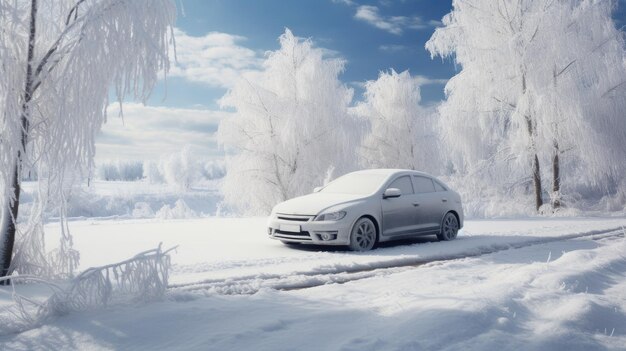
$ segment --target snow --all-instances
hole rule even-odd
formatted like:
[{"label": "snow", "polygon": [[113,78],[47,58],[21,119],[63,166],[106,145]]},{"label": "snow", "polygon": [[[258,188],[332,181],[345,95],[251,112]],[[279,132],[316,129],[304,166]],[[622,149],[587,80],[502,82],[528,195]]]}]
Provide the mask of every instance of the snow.
[{"label": "snow", "polygon": [[[180,216],[195,214],[199,216],[215,215],[219,207],[220,196],[218,190],[219,180],[209,180],[198,184],[187,191],[183,191],[175,184],[151,184],[146,181],[101,181],[97,180],[91,182],[87,188],[86,183],[81,189],[75,189],[68,198],[67,215],[69,220],[94,219],[115,219],[152,218],[157,217],[158,212],[163,209],[163,215],[168,218],[173,218],[165,214],[173,211]],[[21,216],[27,217],[31,210],[33,199],[37,190],[37,184],[33,182],[24,182],[23,187]],[[58,212],[51,212],[47,214],[53,218],[58,217]]]},{"label": "snow", "polygon": [[385,170],[378,169],[372,170],[360,171],[349,173],[338,178],[325,185],[320,191],[321,193],[338,194],[369,195],[375,193],[382,185],[385,181],[396,174],[400,170]]},{"label": "snow", "polygon": [[[624,234],[626,219],[622,217],[468,220],[458,239],[451,242],[440,242],[428,237],[384,245],[375,251],[357,254],[337,248],[300,246],[292,248],[267,238],[265,217],[247,218],[204,217],[191,219],[98,219],[76,220],[71,223],[74,245],[81,253],[81,269],[123,260],[163,242],[163,247],[179,246],[173,254],[169,289],[164,299],[153,303],[115,304],[107,308],[68,313],[24,333],[0,335],[0,349],[22,350],[41,349],[119,349],[320,350],[502,349],[509,350],[563,349],[582,350],[604,349],[623,350],[626,342],[626,241]],[[20,292],[44,297],[47,290],[35,285],[19,286]],[[8,295],[0,293],[1,305],[11,304]],[[48,223],[45,232],[56,233],[56,223]],[[52,235],[46,239],[53,245],[59,241]]]},{"label": "snow", "polygon": [[[322,211],[334,206],[342,205],[361,200],[366,202],[368,194],[333,193],[331,188],[328,190],[297,197],[277,204],[272,211],[274,213],[307,215],[317,215]],[[383,183],[382,180],[378,180],[377,186],[381,187]]]}]

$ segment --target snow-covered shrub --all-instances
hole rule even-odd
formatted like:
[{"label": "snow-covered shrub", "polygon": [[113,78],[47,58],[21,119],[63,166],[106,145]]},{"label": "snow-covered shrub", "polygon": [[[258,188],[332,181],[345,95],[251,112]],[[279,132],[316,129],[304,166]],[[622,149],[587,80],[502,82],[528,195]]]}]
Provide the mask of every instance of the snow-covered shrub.
[{"label": "snow-covered shrub", "polygon": [[144,172],[143,167],[143,163],[138,161],[122,161],[118,160],[116,161],[103,162],[97,166],[97,176],[100,180],[111,181],[134,181],[142,179]]},{"label": "snow-covered shrub", "polygon": [[[20,332],[36,327],[57,317],[72,312],[106,307],[115,304],[122,304],[132,302],[146,302],[161,298],[166,291],[168,285],[169,271],[171,264],[169,252],[175,248],[163,251],[160,244],[158,248],[140,253],[129,259],[118,263],[88,269],[72,279],[66,288],[34,276],[24,276],[18,275],[9,278],[16,282],[36,282],[48,287],[53,291],[52,296],[41,302],[22,296],[16,292],[14,283],[12,295],[14,304],[0,310],[0,325],[2,334]],[[0,279],[5,281],[9,277]]]},{"label": "snow-covered shrub", "polygon": [[139,161],[130,161],[128,162],[118,162],[118,171],[120,175],[120,180],[127,181],[134,181],[142,179],[143,175],[143,163]]},{"label": "snow-covered shrub", "polygon": [[180,152],[162,155],[159,161],[146,160],[143,164],[143,178],[151,184],[156,184],[165,183],[176,186],[182,190],[187,190],[194,184],[203,180],[212,180],[222,178],[225,173],[225,164],[223,160],[208,160],[190,146],[186,146]]},{"label": "snow-covered shrub", "polygon": [[495,187],[488,180],[476,175],[472,176],[462,176],[456,175],[452,177],[441,177],[441,180],[459,193],[462,199],[464,211],[467,218],[496,218],[524,216],[532,216],[537,214],[537,210],[533,205],[532,198],[532,194],[529,190],[531,185],[529,181],[525,186],[521,185],[519,186],[515,185],[510,188]]},{"label": "snow-covered shrub", "polygon": [[624,177],[621,182],[617,184],[617,188],[615,192],[611,195],[606,195],[600,202],[600,206],[606,211],[620,211],[626,215],[626,177]]},{"label": "snow-covered shrub", "polygon": [[136,202],[132,213],[132,217],[137,218],[150,218],[154,217],[155,214],[151,207],[149,203],[143,202]]},{"label": "snow-covered shrub", "polygon": [[159,163],[159,170],[165,181],[169,184],[177,186],[182,190],[186,190],[190,189],[193,183],[198,180],[201,176],[202,167],[193,153],[191,147],[187,146],[182,149],[180,153],[176,153],[168,155],[162,158]]},{"label": "snow-covered shrub", "polygon": [[219,179],[224,177],[226,173],[225,162],[222,160],[210,160],[212,161],[207,161],[204,165],[202,169],[202,174],[203,178],[210,180]]},{"label": "snow-covered shrub", "polygon": [[151,184],[156,184],[163,183],[164,181],[163,177],[159,170],[159,166],[158,162],[148,160],[143,162],[143,178],[147,180]]},{"label": "snow-covered shrub", "polygon": [[120,176],[116,165],[112,163],[104,163],[106,164],[102,164],[97,167],[97,177],[101,180],[110,181],[119,180]]},{"label": "snow-covered shrub", "polygon": [[197,218],[198,214],[194,211],[186,204],[184,200],[179,199],[174,206],[164,205],[156,214],[156,218],[165,219],[178,219]]}]

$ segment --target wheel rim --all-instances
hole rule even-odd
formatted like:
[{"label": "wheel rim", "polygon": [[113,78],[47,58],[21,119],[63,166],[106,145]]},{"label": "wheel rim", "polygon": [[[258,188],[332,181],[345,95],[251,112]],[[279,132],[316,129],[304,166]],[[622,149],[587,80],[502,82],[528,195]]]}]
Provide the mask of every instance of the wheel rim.
[{"label": "wheel rim", "polygon": [[455,216],[451,214],[448,214],[445,219],[443,229],[444,235],[447,240],[451,240],[457,237],[458,229],[459,229],[458,222]]},{"label": "wheel rim", "polygon": [[368,220],[364,220],[358,224],[353,232],[353,239],[358,249],[363,250],[367,250],[372,248],[375,242],[376,236],[376,232],[374,226],[372,222]]}]

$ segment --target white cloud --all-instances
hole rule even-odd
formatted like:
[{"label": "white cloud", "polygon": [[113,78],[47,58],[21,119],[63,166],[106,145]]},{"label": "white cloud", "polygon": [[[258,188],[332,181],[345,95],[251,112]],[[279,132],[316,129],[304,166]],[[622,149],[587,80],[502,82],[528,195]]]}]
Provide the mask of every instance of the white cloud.
[{"label": "white cloud", "polygon": [[365,89],[366,83],[366,81],[352,81],[348,83],[349,85],[354,87],[358,89]]},{"label": "white cloud", "polygon": [[354,18],[365,22],[380,29],[396,35],[401,35],[405,29],[423,29],[435,26],[440,22],[436,21],[424,21],[420,16],[385,16],[381,15],[378,6],[362,5],[357,7],[357,9]]},{"label": "white cloud", "polygon": [[354,16],[356,19],[361,20],[374,26],[394,34],[402,34],[402,28],[397,24],[395,24],[391,21],[382,17],[379,13],[378,7],[374,6],[366,5],[362,5],[357,8],[357,12]]},{"label": "white cloud", "polygon": [[426,77],[426,76],[417,75],[412,78],[421,86],[424,85],[434,85],[432,84],[444,85],[448,82],[448,78],[443,79]]},{"label": "white cloud", "polygon": [[390,45],[380,45],[379,48],[380,51],[390,52],[394,53],[395,52],[403,51],[407,49],[408,49],[408,47],[404,45],[392,44],[388,44]]},{"label": "white cloud", "polygon": [[125,160],[156,160],[162,155],[180,151],[185,145],[190,145],[207,157],[222,157],[221,153],[217,147],[215,132],[221,120],[230,114],[228,112],[222,111],[145,106],[137,103],[129,103],[123,105],[124,119],[118,118],[119,108],[118,104],[110,104],[109,109],[109,118],[96,140],[96,160],[120,159]]},{"label": "white cloud", "polygon": [[241,75],[251,71],[256,71],[260,69],[263,61],[263,55],[239,44],[247,39],[245,37],[219,32],[212,32],[199,37],[191,36],[179,29],[175,29],[174,33],[176,40],[176,53],[177,61],[172,64],[169,75],[175,77],[182,77],[189,81],[202,83],[217,87],[227,88],[232,87]]},{"label": "white cloud", "polygon": [[350,6],[353,6],[357,4],[352,0],[332,0],[333,3],[342,4]]}]

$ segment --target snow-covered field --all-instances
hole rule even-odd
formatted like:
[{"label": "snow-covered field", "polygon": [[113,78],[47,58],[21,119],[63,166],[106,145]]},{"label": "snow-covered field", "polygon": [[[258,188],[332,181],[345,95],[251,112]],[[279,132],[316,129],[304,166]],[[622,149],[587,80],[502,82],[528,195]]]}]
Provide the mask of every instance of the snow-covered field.
[{"label": "snow-covered field", "polygon": [[[46,349],[85,349],[310,350],[466,350],[563,350],[626,349],[626,240],[624,236],[625,218],[541,218],[506,220],[469,220],[456,242],[438,242],[432,238],[389,244],[369,253],[354,253],[320,247],[287,247],[266,237],[265,218],[209,218],[190,219],[89,219],[72,221],[75,246],[81,251],[81,269],[118,261],[163,242],[164,247],[179,246],[172,256],[173,265],[168,292],[164,300],[150,303],[114,305],[104,309],[62,315],[32,330],[0,336],[0,349],[21,350]],[[23,286],[21,292],[42,294],[35,286]],[[11,303],[9,294],[0,294],[4,305]],[[46,231],[54,234],[56,224],[49,224]],[[50,245],[57,240],[51,234]]]}]

